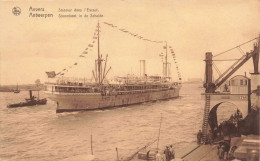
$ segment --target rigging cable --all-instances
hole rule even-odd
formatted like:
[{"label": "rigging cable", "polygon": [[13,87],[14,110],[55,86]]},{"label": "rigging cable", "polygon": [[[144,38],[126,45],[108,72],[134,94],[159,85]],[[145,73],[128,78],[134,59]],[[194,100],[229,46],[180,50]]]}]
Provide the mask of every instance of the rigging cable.
[{"label": "rigging cable", "polygon": [[216,57],[225,53],[232,50],[237,48],[250,42],[255,40],[256,39],[260,38],[258,37],[255,38],[250,40],[237,46],[227,50],[223,52],[217,54],[212,57]]},{"label": "rigging cable", "polygon": [[236,61],[241,59],[223,59],[221,60],[211,60],[214,61]]},{"label": "rigging cable", "polygon": [[[86,58],[85,54],[86,55],[91,51],[93,50],[90,48],[93,48],[95,43],[95,39],[97,39],[97,35],[96,31],[98,30],[98,27],[96,27],[97,29],[95,30],[92,43],[89,43],[87,48],[77,57],[82,58]],[[78,62],[75,62],[73,65],[69,66],[66,68],[65,68],[56,74],[57,75],[63,76],[64,74],[68,73],[68,68],[73,68],[73,67],[78,65]]]},{"label": "rigging cable", "polygon": [[[119,31],[120,31],[127,34],[131,35],[133,37],[137,38],[141,40],[148,41],[154,43],[165,43],[165,41],[155,41],[150,39],[144,38],[146,37],[141,36],[138,34],[131,32],[126,29],[120,28],[118,26],[111,23],[106,22],[102,22],[106,25],[113,28],[117,28],[118,30]],[[179,73],[179,68],[176,60],[176,56],[171,46],[169,46],[170,50],[174,60],[176,67],[177,73],[180,81],[182,79],[181,76],[180,71]],[[161,56],[162,57],[162,61],[163,61],[163,56],[164,56],[162,52],[159,56]],[[162,47],[164,48],[162,49],[167,49],[167,45]]]},{"label": "rigging cable", "polygon": [[221,73],[220,70],[218,68],[214,62],[213,61],[213,66],[219,75],[220,77]]},{"label": "rigging cable", "polygon": [[238,49],[242,55],[246,55],[244,51],[242,50],[240,46],[236,49]]}]

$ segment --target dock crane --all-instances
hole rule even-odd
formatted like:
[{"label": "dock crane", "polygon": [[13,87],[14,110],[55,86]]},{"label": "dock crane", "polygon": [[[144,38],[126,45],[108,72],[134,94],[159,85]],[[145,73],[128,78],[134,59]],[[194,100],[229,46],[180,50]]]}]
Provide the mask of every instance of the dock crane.
[{"label": "dock crane", "polygon": [[[209,112],[210,108],[211,96],[212,96],[216,93],[216,89],[217,89],[231,76],[251,58],[253,59],[254,71],[255,72],[250,74],[260,75],[259,74],[259,52],[260,36],[258,37],[253,39],[237,46],[235,47],[220,53],[213,56],[211,52],[207,52],[206,55],[206,59],[204,60],[206,64],[205,73],[205,82],[203,86],[204,86],[205,90],[205,105],[203,123],[202,128],[203,138],[203,142],[206,142],[207,138],[208,128],[208,122],[210,118],[216,123],[213,124],[216,124],[217,119],[216,114],[216,110],[212,113]],[[247,53],[240,58],[236,60],[236,62],[231,65],[222,75],[218,69],[217,71],[220,75],[214,82],[213,79],[213,62],[214,60],[212,58],[223,54],[227,52],[237,48],[241,50],[240,46],[241,46],[250,42],[256,40],[257,38],[258,42],[254,43],[254,47],[252,51]],[[252,110],[251,109],[251,103],[250,99],[251,91],[248,91],[248,111]],[[250,87],[250,82],[249,80],[248,87]]]},{"label": "dock crane", "polygon": [[[215,93],[216,89],[220,87],[225,81],[241,67],[251,58],[253,59],[254,71],[255,72],[251,74],[259,74],[259,52],[260,36],[258,37],[253,39],[247,42],[237,46],[233,48],[221,53],[214,56],[213,56],[211,52],[207,52],[206,55],[206,60],[205,58],[206,66],[205,74],[206,78],[205,80],[204,88],[206,88],[205,92],[208,93]],[[211,58],[218,56],[236,48],[241,48],[239,47],[254,40],[258,39],[258,43],[255,43],[254,45],[254,49],[250,52],[248,52],[240,58],[233,64],[222,74],[213,82],[213,72],[212,68],[213,62],[214,60]]]}]

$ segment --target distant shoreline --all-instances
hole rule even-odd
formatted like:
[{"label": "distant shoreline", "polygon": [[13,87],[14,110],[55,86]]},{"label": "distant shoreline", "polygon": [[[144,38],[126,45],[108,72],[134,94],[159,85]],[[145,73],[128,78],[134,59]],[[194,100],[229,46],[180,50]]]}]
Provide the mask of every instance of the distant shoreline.
[{"label": "distant shoreline", "polygon": [[[40,84],[37,88],[35,84],[24,84],[22,85],[18,85],[18,90],[23,91],[27,91],[31,90],[36,91],[41,90],[39,91],[44,90],[44,85],[42,84]],[[15,89],[16,91],[17,85],[1,85],[0,88],[0,92],[14,92]]]}]

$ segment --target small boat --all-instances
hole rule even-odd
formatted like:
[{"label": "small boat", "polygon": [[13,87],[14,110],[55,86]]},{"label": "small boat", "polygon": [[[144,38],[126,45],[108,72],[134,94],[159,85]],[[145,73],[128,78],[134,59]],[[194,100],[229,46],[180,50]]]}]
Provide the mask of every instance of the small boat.
[{"label": "small boat", "polygon": [[18,88],[18,84],[17,82],[17,86],[15,90],[14,89],[14,93],[20,93],[20,90]]},{"label": "small boat", "polygon": [[46,98],[42,99],[34,99],[37,97],[33,96],[32,97],[32,92],[30,89],[29,94],[30,92],[30,97],[29,99],[25,99],[25,102],[23,102],[12,104],[7,105],[8,108],[14,108],[19,107],[30,106],[41,105],[45,105],[47,103],[47,99]]}]

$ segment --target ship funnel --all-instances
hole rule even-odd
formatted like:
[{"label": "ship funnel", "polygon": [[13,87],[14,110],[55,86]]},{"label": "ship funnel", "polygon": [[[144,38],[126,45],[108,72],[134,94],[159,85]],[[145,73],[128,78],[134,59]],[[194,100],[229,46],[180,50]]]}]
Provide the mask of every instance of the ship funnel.
[{"label": "ship funnel", "polygon": [[29,90],[30,98],[31,100],[32,98],[32,90]]},{"label": "ship funnel", "polygon": [[145,77],[146,75],[146,74],[145,67],[146,69],[145,64],[145,60],[140,60],[140,77]]}]

